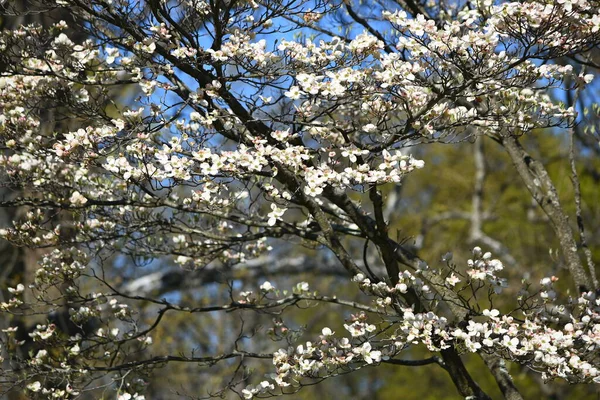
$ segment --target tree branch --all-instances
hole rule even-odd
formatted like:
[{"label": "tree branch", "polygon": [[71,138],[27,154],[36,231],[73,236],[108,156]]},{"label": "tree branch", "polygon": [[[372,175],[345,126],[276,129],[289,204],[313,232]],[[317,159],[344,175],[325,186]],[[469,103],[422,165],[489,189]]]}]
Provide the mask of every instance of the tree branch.
[{"label": "tree branch", "polygon": [[564,256],[573,279],[580,291],[585,291],[597,288],[585,270],[577,253],[577,245],[567,216],[560,203],[556,189],[545,167],[527,152],[515,137],[508,136],[501,139],[501,143],[509,155],[515,167],[529,191],[549,218],[553,229],[559,241],[560,247]]}]

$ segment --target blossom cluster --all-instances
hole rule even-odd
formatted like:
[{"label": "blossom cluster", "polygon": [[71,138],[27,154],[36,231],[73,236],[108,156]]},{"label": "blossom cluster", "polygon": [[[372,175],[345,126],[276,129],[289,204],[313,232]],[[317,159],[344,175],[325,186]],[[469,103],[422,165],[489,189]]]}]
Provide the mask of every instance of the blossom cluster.
[{"label": "blossom cluster", "polygon": [[[540,281],[541,291],[537,293],[538,305],[527,310],[518,308],[520,315],[502,313],[498,309],[470,310],[465,321],[453,321],[432,311],[416,312],[413,307],[402,307],[397,317],[383,323],[371,324],[367,314],[362,312],[351,317],[344,327],[350,337],[338,336],[328,327],[323,328],[318,340],[279,350],[272,356],[276,372],[269,375],[270,381],[265,381],[258,386],[247,388],[244,393],[246,398],[298,384],[304,379],[330,376],[345,370],[352,370],[394,358],[410,345],[423,345],[430,351],[435,352],[455,346],[472,353],[482,351],[499,355],[508,360],[516,360],[540,371],[547,380],[558,377],[574,382],[600,382],[597,352],[600,347],[600,298],[593,292],[585,292],[566,306],[555,305],[562,309],[569,308],[570,321],[549,323],[557,318],[549,311],[546,293],[551,289],[556,278],[545,278]],[[407,293],[408,288],[430,292],[424,281],[405,270],[400,273],[398,282],[394,287],[382,282],[374,283],[363,275],[357,275],[354,279],[365,293],[375,297],[374,302],[383,308],[398,304],[399,295]],[[503,269],[502,263],[477,247],[473,251],[474,259],[468,260],[465,270],[466,288],[472,282],[481,281],[490,289],[492,298],[497,293],[498,273]],[[271,283],[261,286],[264,292],[274,292]],[[446,285],[459,293],[465,290],[452,285]],[[439,296],[440,290],[432,290]]]}]

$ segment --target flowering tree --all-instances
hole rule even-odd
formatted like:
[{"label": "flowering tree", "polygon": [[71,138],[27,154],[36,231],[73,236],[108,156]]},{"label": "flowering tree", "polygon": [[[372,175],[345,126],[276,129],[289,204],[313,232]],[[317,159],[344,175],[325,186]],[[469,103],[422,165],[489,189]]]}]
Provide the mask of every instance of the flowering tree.
[{"label": "flowering tree", "polygon": [[[577,112],[573,106],[555,100],[561,92],[576,97],[593,80],[591,50],[600,43],[600,12],[588,0],[536,1],[514,3],[375,1],[366,9],[350,2],[213,1],[39,0],[40,13],[67,6],[90,39],[76,43],[66,34],[67,22],[57,21],[48,30],[32,24],[2,33],[0,60],[6,67],[0,79],[2,184],[25,194],[2,202],[3,207],[24,207],[27,216],[0,230],[2,237],[20,246],[46,249],[33,283],[10,288],[13,297],[0,305],[5,313],[46,315],[67,304],[74,332],[67,333],[54,323],[39,324],[31,332],[31,357],[14,358],[14,349],[26,344],[7,328],[3,351],[10,365],[1,372],[4,381],[27,389],[30,396],[69,398],[112,387],[122,399],[143,398],[139,378],[168,363],[189,362],[206,366],[238,360],[226,387],[247,399],[294,392],[306,384],[381,363],[413,366],[437,364],[447,372],[462,397],[489,399],[460,359],[463,353],[478,353],[506,399],[522,399],[503,363],[515,362],[540,372],[545,379],[559,378],[574,383],[599,383],[600,303],[592,253],[585,238],[574,150],[571,159],[578,226],[573,229],[546,167],[527,152],[518,139],[546,128],[575,135]],[[560,245],[560,261],[568,270],[570,292],[555,290],[555,275],[517,291],[503,274],[503,263],[477,246],[470,260],[454,260],[450,252],[440,261],[417,255],[390,233],[383,192],[426,163],[410,155],[407,149],[434,142],[477,141],[490,138],[507,152],[517,173],[547,217]],[[192,278],[198,271],[243,269],[284,241],[290,246],[308,246],[327,251],[347,277],[346,286],[357,286],[370,300],[361,302],[344,299],[344,293],[315,293],[306,282],[279,288],[266,268],[242,289],[232,284],[222,303],[190,305],[161,297],[165,291],[152,280],[125,282],[107,266],[129,258],[136,262],[175,263]],[[287,344],[244,345],[245,332],[233,338],[227,353],[163,354],[154,335],[167,313],[204,314],[244,310],[283,316],[268,333]],[[303,342],[285,325],[285,311],[308,304],[345,306],[353,310],[342,331],[323,326],[315,337]],[[253,358],[272,360],[272,371],[266,377],[246,374],[243,363]],[[114,102],[117,92],[129,86],[142,94],[126,106]],[[159,312],[151,322],[139,320],[137,306],[152,303]],[[418,360],[402,357],[417,345],[428,349],[433,357]],[[54,119],[75,127],[57,129],[45,116],[50,109]],[[377,255],[375,261],[357,256],[356,246]],[[503,251],[502,245],[489,238],[482,241],[495,251]],[[514,299],[499,298],[504,290]],[[483,237],[480,225],[472,233]]]}]

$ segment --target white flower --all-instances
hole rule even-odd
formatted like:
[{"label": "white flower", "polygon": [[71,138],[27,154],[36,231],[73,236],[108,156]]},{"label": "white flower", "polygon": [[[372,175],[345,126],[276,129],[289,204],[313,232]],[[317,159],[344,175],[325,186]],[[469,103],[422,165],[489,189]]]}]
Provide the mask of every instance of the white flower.
[{"label": "white flower", "polygon": [[446,283],[451,286],[454,286],[461,281],[453,272],[450,276],[445,279]]},{"label": "white flower", "polygon": [[353,352],[362,356],[364,360],[367,364],[371,364],[374,362],[379,362],[381,359],[381,351],[373,350],[371,345],[369,342],[365,342],[360,347],[353,349]]},{"label": "white flower", "polygon": [[265,281],[264,283],[260,285],[260,289],[264,292],[270,292],[274,290],[275,289],[274,287],[269,281]]},{"label": "white flower", "polygon": [[486,316],[494,318],[498,317],[500,314],[499,310],[495,309],[489,310],[490,309],[486,309],[483,311],[483,315]]},{"label": "white flower", "polygon": [[122,130],[125,128],[125,121],[124,121],[121,119],[112,119],[111,121],[116,128],[117,126],[117,129]]},{"label": "white flower", "polygon": [[184,265],[191,261],[192,261],[192,259],[191,257],[183,256],[178,256],[175,260],[176,263],[182,265]]},{"label": "white flower", "polygon": [[540,285],[549,287],[550,286],[552,285],[552,279],[549,277],[545,277],[540,280]]},{"label": "white flower", "polygon": [[73,205],[77,206],[81,206],[85,205],[88,201],[86,197],[83,196],[80,192],[76,191],[74,191],[69,199],[69,200]]},{"label": "white flower", "polygon": [[408,286],[404,283],[400,283],[396,285],[396,289],[401,293],[407,293],[408,289]]},{"label": "white flower", "polygon": [[8,291],[13,294],[19,294],[23,292],[25,288],[23,284],[19,283],[16,288],[8,288]]},{"label": "white flower", "polygon": [[45,358],[48,354],[47,350],[39,350],[35,357],[37,359],[41,359]]},{"label": "white flower", "polygon": [[328,327],[324,327],[322,330],[322,335],[326,337],[333,335],[333,331],[329,328]]},{"label": "white flower", "polygon": [[350,325],[344,324],[344,328],[353,336],[351,337],[357,337],[362,336],[366,334],[366,330],[364,324],[363,324],[359,322],[355,322]]},{"label": "white flower", "polygon": [[116,48],[106,47],[108,48],[105,48],[106,55],[106,60],[107,64],[112,64],[114,63],[116,58],[120,56],[119,50]]},{"label": "white flower", "polygon": [[32,383],[28,385],[27,384],[27,389],[33,392],[37,392],[41,390],[41,383],[38,381]]},{"label": "white flower", "polygon": [[133,395],[132,395],[129,393],[123,393],[118,396],[117,400],[145,400],[145,396],[136,393]]},{"label": "white flower", "polygon": [[369,133],[373,132],[377,130],[377,126],[373,124],[370,123],[363,126],[362,129],[363,131]]},{"label": "white flower", "polygon": [[70,349],[69,353],[72,355],[78,355],[80,352],[80,347],[76,344]]},{"label": "white flower", "polygon": [[156,50],[156,45],[154,42],[150,42],[150,43],[141,47],[143,51],[144,51],[151,54]]},{"label": "white flower", "polygon": [[285,208],[279,208],[276,204],[272,203],[271,204],[271,208],[272,210],[268,215],[269,218],[267,223],[270,227],[271,226],[275,225],[278,218],[279,219],[284,214],[287,209]]},{"label": "white flower", "polygon": [[73,43],[66,34],[62,33],[54,40],[54,44],[60,46],[69,46],[73,45]]},{"label": "white flower", "polygon": [[276,130],[271,133],[271,136],[277,140],[279,141],[283,141],[287,140],[290,136],[290,130],[288,129],[286,130]]},{"label": "white flower", "polygon": [[297,284],[294,289],[294,293],[305,293],[309,291],[309,284],[306,282],[301,282]]},{"label": "white flower", "polygon": [[301,89],[297,86],[292,86],[289,91],[287,91],[283,94],[287,97],[293,100],[299,99],[301,97],[302,93],[300,90]]},{"label": "white flower", "polygon": [[261,381],[259,385],[261,391],[272,390],[274,390],[274,385],[271,383],[267,381]]}]

